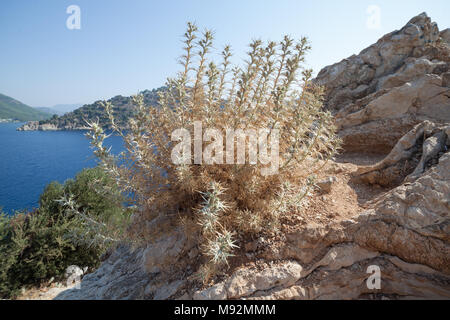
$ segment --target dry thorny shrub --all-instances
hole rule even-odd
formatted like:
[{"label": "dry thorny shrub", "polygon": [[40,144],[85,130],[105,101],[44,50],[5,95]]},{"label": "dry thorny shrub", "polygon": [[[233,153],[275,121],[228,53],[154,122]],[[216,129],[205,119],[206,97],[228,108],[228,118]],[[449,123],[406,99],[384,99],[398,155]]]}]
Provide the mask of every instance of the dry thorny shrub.
[{"label": "dry thorny shrub", "polygon": [[[104,168],[115,177],[125,192],[132,193],[139,209],[133,219],[131,233],[149,242],[145,224],[160,214],[178,216],[195,223],[201,238],[199,245],[207,262],[199,270],[205,280],[211,272],[227,264],[227,259],[238,244],[236,239],[259,233],[273,234],[277,231],[280,215],[294,212],[301,209],[304,198],[308,195],[314,182],[314,174],[336,153],[340,142],[336,135],[331,115],[322,108],[322,88],[315,86],[310,82],[312,71],[303,69],[304,55],[310,49],[306,37],[296,42],[286,35],[280,43],[255,40],[250,44],[250,50],[242,68],[232,65],[230,45],[223,48],[219,65],[215,63],[211,57],[213,35],[211,31],[205,31],[199,36],[197,27],[189,22],[184,37],[184,54],[180,60],[182,69],[176,78],[168,78],[165,91],[160,92],[159,107],[145,106],[141,95],[132,97],[138,113],[129,123],[129,129],[125,133],[115,124],[111,104],[104,103],[113,128],[123,137],[127,150],[119,156],[120,161],[111,156],[102,143],[106,135],[97,123],[91,123],[91,139]],[[236,129],[267,128],[269,132],[275,129],[279,131],[279,167],[277,175],[261,175],[261,168],[268,165],[249,163],[249,152],[245,153],[245,164],[175,164],[171,159],[172,148],[178,141],[171,141],[174,130],[184,128],[193,133],[194,121],[201,121],[204,127],[212,126],[221,130]],[[202,142],[203,149],[211,143]]]}]

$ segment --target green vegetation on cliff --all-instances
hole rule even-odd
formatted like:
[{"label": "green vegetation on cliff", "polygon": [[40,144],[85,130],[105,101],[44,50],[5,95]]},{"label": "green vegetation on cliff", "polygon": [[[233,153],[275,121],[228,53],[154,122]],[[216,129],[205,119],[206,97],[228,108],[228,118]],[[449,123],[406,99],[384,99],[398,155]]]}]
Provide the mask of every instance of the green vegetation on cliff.
[{"label": "green vegetation on cliff", "polygon": [[6,95],[0,94],[0,119],[9,119],[23,121],[31,121],[42,120],[50,118],[52,114],[46,113],[41,111],[24,104]]},{"label": "green vegetation on cliff", "polygon": [[[99,241],[103,227],[117,225],[126,226],[126,221],[129,216],[129,210],[122,207],[123,198],[118,191],[114,181],[110,178],[100,168],[84,169],[75,179],[66,181],[64,185],[54,182],[48,185],[40,197],[38,210],[27,213],[17,213],[12,216],[7,216],[0,213],[0,298],[10,298],[16,296],[22,287],[37,286],[53,277],[57,280],[61,280],[68,266],[76,265],[82,268],[95,268],[100,262],[100,257],[113,242]],[[72,210],[66,201],[59,201],[64,198],[68,198],[77,211]],[[102,226],[100,229],[94,230],[92,223]],[[106,189],[110,190],[107,194],[101,191]]]}]

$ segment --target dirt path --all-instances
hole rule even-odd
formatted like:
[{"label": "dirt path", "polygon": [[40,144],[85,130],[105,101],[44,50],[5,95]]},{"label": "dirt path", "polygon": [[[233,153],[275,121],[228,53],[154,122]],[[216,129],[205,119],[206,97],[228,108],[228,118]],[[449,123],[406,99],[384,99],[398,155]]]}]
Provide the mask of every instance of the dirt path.
[{"label": "dirt path", "polygon": [[[335,177],[336,181],[332,183],[330,192],[328,193],[317,190],[311,198],[306,208],[302,212],[287,218],[292,220],[288,225],[295,227],[313,223],[322,224],[327,224],[332,221],[343,220],[350,218],[365,210],[369,207],[371,201],[389,190],[380,186],[370,186],[365,184],[353,182],[352,178],[359,167],[364,166],[371,165],[383,159],[385,155],[373,154],[348,153],[338,156],[336,160],[328,163],[317,177],[317,182],[330,177]],[[293,231],[292,227],[284,231]]]}]

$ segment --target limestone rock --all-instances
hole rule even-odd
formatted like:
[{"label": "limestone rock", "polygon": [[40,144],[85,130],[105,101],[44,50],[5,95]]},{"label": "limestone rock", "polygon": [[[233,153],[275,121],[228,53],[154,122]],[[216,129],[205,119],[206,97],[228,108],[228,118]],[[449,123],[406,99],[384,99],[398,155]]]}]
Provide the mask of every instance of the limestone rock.
[{"label": "limestone rock", "polygon": [[[167,231],[157,237],[155,241],[147,245],[136,248],[124,245],[115,250],[111,255],[94,273],[86,275],[82,280],[80,289],[71,289],[61,293],[55,299],[154,299],[158,300],[170,298],[183,288],[186,282],[184,278],[189,272],[185,266],[187,262],[182,259],[190,260],[188,252],[192,249],[193,242],[187,239],[184,232],[181,228],[175,228],[171,232]],[[160,227],[163,227],[163,221],[159,219]]]},{"label": "limestone rock", "polygon": [[445,72],[447,73],[442,74],[442,86],[445,87],[450,87],[450,72]]},{"label": "limestone rock", "polygon": [[412,181],[425,171],[429,167],[437,163],[439,156],[443,155],[449,148],[447,141],[448,138],[447,133],[450,129],[449,125],[440,127],[428,121],[426,121],[417,125],[409,132],[399,140],[391,152],[380,162],[374,165],[367,167],[361,167],[358,171],[358,177],[354,180],[360,180],[372,184],[376,184],[384,186],[396,186],[405,181]]},{"label": "limestone rock", "polygon": [[256,272],[250,269],[243,269],[236,272],[225,282],[214,285],[214,286],[203,291],[199,291],[194,294],[194,299],[233,299],[247,297],[258,291],[262,291],[269,290],[276,287],[283,287],[292,285],[299,279],[300,279],[303,268],[296,262],[289,261],[279,265],[268,268],[260,272]]},{"label": "limestone rock", "polygon": [[333,183],[335,183],[337,180],[335,176],[331,176],[323,180],[317,182],[316,184],[320,189],[322,191],[326,193],[329,193],[331,190]]},{"label": "limestone rock", "polygon": [[143,249],[133,249],[127,246],[120,247],[93,273],[86,275],[82,280],[80,289],[74,288],[65,291],[59,294],[55,299],[58,300],[97,299],[111,299],[115,300],[120,299],[144,299],[145,288],[152,278],[143,267]]},{"label": "limestone rock", "polygon": [[[425,120],[441,123],[450,122],[450,91],[447,73],[450,69],[450,47],[439,43],[438,39],[447,37],[448,29],[440,33],[437,26],[426,14],[422,13],[408,22],[401,30],[392,32],[384,36],[375,44],[367,48],[360,53],[321,70],[314,82],[326,87],[325,105],[336,114],[336,119],[346,151],[368,151],[386,153],[394,146],[395,142],[411,129],[415,125]],[[389,130],[380,130],[380,128],[389,128]]]},{"label": "limestone rock", "polygon": [[156,273],[161,272],[161,268],[176,262],[176,261],[183,250],[186,243],[186,239],[183,232],[179,229],[178,232],[174,232],[160,238],[154,243],[149,244],[143,253],[144,257],[144,264],[147,270],[151,273]]},{"label": "limestone rock", "polygon": [[450,44],[450,28],[448,28],[440,32],[440,36],[442,39],[442,40],[448,44]]}]

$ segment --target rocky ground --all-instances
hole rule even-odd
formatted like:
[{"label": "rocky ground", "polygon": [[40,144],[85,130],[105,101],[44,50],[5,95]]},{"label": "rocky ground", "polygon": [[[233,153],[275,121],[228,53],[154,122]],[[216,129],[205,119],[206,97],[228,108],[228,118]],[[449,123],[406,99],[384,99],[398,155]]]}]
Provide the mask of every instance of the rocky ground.
[{"label": "rocky ground", "polygon": [[21,293],[17,298],[17,300],[52,300],[62,292],[74,288],[75,284],[67,286],[67,285],[60,283],[54,284],[44,284],[39,288],[23,289]]},{"label": "rocky ground", "polygon": [[346,150],[363,151],[369,149],[375,152],[388,153],[396,142],[416,124],[426,120],[438,123],[448,123],[450,119],[450,71],[449,29],[439,32],[438,26],[424,13],[415,17],[400,30],[392,32],[384,36],[375,44],[365,49],[358,55],[354,55],[340,62],[322,69],[316,78],[316,82],[326,87],[326,106],[334,111],[341,136],[344,140]]},{"label": "rocky ground", "polygon": [[[192,239],[187,238],[181,227],[173,228],[145,248],[119,247],[95,272],[84,277],[80,289],[70,289],[59,294],[56,299],[450,299],[450,152],[450,28],[442,31],[424,13],[410,20],[404,28],[386,35],[375,44],[360,53],[322,70],[315,81],[326,86],[326,105],[335,115],[344,143],[344,152],[323,168],[313,196],[302,213],[282,216],[282,232],[270,238],[248,239],[236,258],[231,260],[229,271],[208,287],[193,286],[191,260],[200,252]],[[374,266],[381,271],[381,287],[375,288],[366,285]],[[162,229],[166,221],[162,218],[157,222]]]}]

